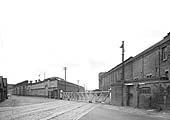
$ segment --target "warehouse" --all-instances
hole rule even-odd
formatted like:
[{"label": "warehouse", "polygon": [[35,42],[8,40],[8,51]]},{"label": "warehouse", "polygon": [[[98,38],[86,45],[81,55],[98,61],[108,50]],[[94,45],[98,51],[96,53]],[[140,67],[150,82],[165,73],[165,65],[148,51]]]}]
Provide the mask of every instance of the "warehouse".
[{"label": "warehouse", "polygon": [[30,82],[27,80],[19,83],[14,86],[14,93],[12,93],[16,95],[29,96],[36,96],[52,98],[60,98],[60,92],[63,91],[72,92],[76,92],[80,91],[82,92],[84,91],[84,87],[71,83],[67,81],[64,81],[64,79],[57,77],[53,77],[45,79],[43,81],[39,80],[35,80],[34,84],[31,80]]},{"label": "warehouse", "polygon": [[125,61],[124,62],[124,81],[122,81],[122,64],[120,64],[110,70],[99,76],[99,84],[101,90],[107,90],[111,88],[112,100],[112,104],[119,105],[124,105],[136,107],[156,107],[167,108],[170,104],[170,50],[170,33],[167,33],[169,34],[162,39],[164,40],[162,40],[134,57],[131,57]]}]

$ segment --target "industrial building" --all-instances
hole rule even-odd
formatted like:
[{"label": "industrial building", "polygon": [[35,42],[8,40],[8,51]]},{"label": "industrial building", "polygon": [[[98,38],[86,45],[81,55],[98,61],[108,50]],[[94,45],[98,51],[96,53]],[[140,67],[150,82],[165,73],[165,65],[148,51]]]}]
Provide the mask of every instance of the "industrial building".
[{"label": "industrial building", "polygon": [[17,95],[28,96],[38,96],[52,98],[56,98],[56,99],[60,98],[60,92],[64,91],[71,92],[84,92],[84,87],[74,84],[64,80],[64,79],[57,77],[53,77],[45,79],[43,81],[39,80],[35,80],[34,84],[32,81],[28,82],[28,80],[18,83],[14,86],[13,94]]},{"label": "industrial building", "polygon": [[[123,105],[136,107],[153,108],[166,108],[170,107],[170,33],[168,33],[161,41],[157,43],[140,53],[134,57],[131,57],[124,61],[123,65],[121,64],[118,65],[107,72],[101,73],[99,73],[99,89],[105,91],[111,89],[111,98],[112,104],[117,105]],[[122,71],[122,66],[123,66],[124,66],[124,73]],[[124,74],[124,78],[123,80],[122,78],[122,74]]]},{"label": "industrial building", "polygon": [[0,76],[0,102],[1,102],[8,98],[7,95],[7,78],[3,78],[3,76]]}]

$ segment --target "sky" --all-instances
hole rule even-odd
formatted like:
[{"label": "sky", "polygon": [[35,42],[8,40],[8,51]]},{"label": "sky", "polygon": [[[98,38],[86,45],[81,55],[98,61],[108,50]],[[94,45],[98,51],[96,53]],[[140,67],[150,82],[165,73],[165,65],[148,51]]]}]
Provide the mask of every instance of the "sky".
[{"label": "sky", "polygon": [[121,48],[120,48],[122,41],[125,41],[125,59],[138,54],[149,47],[163,39],[170,30],[170,15],[169,17],[170,6],[169,8],[170,0],[0,0],[0,75],[8,78],[8,83],[13,84],[27,80],[34,80],[38,79],[40,73],[40,80],[44,79],[44,73],[46,78],[54,76],[64,78],[64,67],[67,67],[67,81],[77,84],[79,79],[79,84],[90,90],[98,88],[98,73],[108,71],[121,62]]}]

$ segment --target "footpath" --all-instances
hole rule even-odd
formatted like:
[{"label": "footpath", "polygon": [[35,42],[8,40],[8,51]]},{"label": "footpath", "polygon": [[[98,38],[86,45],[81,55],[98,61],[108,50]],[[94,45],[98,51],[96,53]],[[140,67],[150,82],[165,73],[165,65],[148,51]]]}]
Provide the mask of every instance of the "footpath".
[{"label": "footpath", "polygon": [[148,109],[150,110],[136,108],[130,107],[125,106],[127,107],[118,106],[106,105],[103,106],[106,107],[108,109],[116,110],[119,111],[128,113],[132,113],[140,115],[144,115],[149,116],[156,117],[164,119],[170,120],[170,111],[166,110],[159,111],[154,109]]}]

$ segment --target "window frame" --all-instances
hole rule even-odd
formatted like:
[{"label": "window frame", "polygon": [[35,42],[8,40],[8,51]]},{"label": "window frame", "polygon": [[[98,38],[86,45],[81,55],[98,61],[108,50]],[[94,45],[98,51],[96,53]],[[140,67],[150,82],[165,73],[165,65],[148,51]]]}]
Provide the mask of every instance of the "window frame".
[{"label": "window frame", "polygon": [[141,87],[143,88],[139,88],[139,93],[144,95],[149,94],[151,94],[151,88],[149,87]]},{"label": "window frame", "polygon": [[166,61],[168,57],[167,50],[167,46],[163,46],[165,47],[162,47],[162,61]]}]

